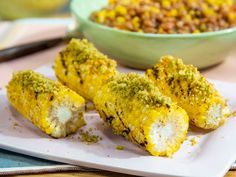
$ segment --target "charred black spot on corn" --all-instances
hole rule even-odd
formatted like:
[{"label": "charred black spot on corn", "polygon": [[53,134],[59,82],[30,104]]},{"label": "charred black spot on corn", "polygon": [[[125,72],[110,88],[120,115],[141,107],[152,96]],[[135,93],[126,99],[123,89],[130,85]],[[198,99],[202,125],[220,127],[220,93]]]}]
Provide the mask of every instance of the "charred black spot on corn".
[{"label": "charred black spot on corn", "polygon": [[145,147],[146,146],[144,142],[143,142],[139,144],[141,145],[139,146]]},{"label": "charred black spot on corn", "polygon": [[108,106],[107,102],[105,102],[105,106],[107,109]]},{"label": "charred black spot on corn", "polygon": [[168,79],[168,85],[171,86],[174,79],[173,77],[172,77]]},{"label": "charred black spot on corn", "polygon": [[35,94],[35,99],[39,98],[38,97],[39,92],[38,94],[38,92],[34,92]]},{"label": "charred black spot on corn", "polygon": [[[128,129],[127,127],[126,129],[122,131],[122,135],[125,137],[127,137],[129,135],[130,131],[129,127]],[[123,125],[124,125],[124,124],[123,123]]]},{"label": "charred black spot on corn", "polygon": [[114,118],[113,116],[108,116],[110,117],[106,117],[106,123],[107,121],[110,125],[111,124]]},{"label": "charred black spot on corn", "polygon": [[191,93],[191,85],[192,84],[188,83],[187,95],[189,96]]},{"label": "charred black spot on corn", "polygon": [[51,96],[49,101],[53,101],[54,97],[53,95]]},{"label": "charred black spot on corn", "polygon": [[116,110],[116,114],[118,118],[122,125],[123,125],[124,129],[122,132],[122,134],[125,138],[126,137],[129,135],[130,131],[130,130],[125,124],[123,121],[124,120],[120,117],[123,117],[122,114],[121,114],[117,111]]},{"label": "charred black spot on corn", "polygon": [[66,63],[64,57],[64,53],[62,52],[59,53],[60,56],[62,65],[64,69],[64,74],[67,75],[68,73],[68,71]]},{"label": "charred black spot on corn", "polygon": [[78,69],[76,72],[78,77],[81,78],[81,73]]},{"label": "charred black spot on corn", "polygon": [[154,67],[152,68],[153,70],[153,75],[157,80],[159,76],[158,77],[159,71],[159,70]]}]

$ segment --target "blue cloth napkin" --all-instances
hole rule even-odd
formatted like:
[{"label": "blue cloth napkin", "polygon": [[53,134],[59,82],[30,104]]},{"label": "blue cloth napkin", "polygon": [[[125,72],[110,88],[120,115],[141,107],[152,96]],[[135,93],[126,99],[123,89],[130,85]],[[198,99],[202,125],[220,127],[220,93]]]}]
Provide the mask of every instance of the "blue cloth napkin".
[{"label": "blue cloth napkin", "polygon": [[20,167],[24,167],[41,166],[48,166],[57,165],[61,165],[62,163],[51,161],[41,159],[29,156],[16,153],[1,149],[0,150],[0,168],[5,168]]},{"label": "blue cloth napkin", "polygon": [[42,159],[25,155],[13,152],[11,152],[7,150],[0,149],[0,176],[3,175],[8,175],[27,174],[31,174],[36,173],[36,174],[40,172],[43,173],[51,172],[70,171],[98,171],[100,170],[77,166],[69,165],[63,163],[47,160]]}]

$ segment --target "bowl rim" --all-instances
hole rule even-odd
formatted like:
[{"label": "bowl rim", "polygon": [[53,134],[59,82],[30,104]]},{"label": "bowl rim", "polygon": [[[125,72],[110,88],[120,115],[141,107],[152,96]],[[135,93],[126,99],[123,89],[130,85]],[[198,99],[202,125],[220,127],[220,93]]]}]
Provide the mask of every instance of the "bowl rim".
[{"label": "bowl rim", "polygon": [[119,29],[110,27],[105,25],[100,24],[93,21],[88,18],[85,18],[79,15],[78,10],[79,9],[75,9],[75,3],[79,1],[77,0],[72,0],[70,4],[71,13],[73,14],[85,23],[87,23],[96,27],[102,29],[115,32],[118,33],[133,36],[138,37],[157,38],[193,38],[210,37],[228,34],[235,32],[236,32],[236,26],[229,28],[224,29],[211,32],[195,33],[176,34],[159,34],[149,33],[133,32]]}]

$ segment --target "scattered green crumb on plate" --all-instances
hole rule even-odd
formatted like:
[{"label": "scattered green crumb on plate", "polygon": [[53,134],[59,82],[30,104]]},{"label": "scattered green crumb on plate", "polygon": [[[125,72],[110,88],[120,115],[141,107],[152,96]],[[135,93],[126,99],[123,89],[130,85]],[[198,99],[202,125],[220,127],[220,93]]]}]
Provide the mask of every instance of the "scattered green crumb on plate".
[{"label": "scattered green crumb on plate", "polygon": [[124,150],[124,146],[118,145],[116,146],[116,150]]},{"label": "scattered green crumb on plate", "polygon": [[87,144],[91,144],[96,143],[101,140],[102,140],[102,137],[98,136],[99,135],[94,135],[92,131],[92,128],[88,128],[90,129],[87,131],[80,130],[79,133],[78,140],[82,141],[80,142],[85,142]]},{"label": "scattered green crumb on plate", "polygon": [[195,137],[193,137],[193,139],[192,137],[190,141],[192,146],[194,146],[198,144],[198,142],[197,142]]},{"label": "scattered green crumb on plate", "polygon": [[16,121],[15,123],[14,121],[13,126],[19,126],[19,125]]},{"label": "scattered green crumb on plate", "polygon": [[231,116],[234,117],[236,116],[236,110],[232,112],[231,112],[229,116],[230,118]]},{"label": "scattered green crumb on plate", "polygon": [[19,126],[19,124],[15,122],[12,124],[12,128],[15,129]]}]

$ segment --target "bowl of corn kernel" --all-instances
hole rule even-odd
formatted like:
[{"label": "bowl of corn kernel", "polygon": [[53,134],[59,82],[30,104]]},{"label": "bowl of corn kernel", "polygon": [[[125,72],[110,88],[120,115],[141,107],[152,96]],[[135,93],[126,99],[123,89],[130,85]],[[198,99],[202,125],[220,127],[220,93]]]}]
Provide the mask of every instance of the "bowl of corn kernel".
[{"label": "bowl of corn kernel", "polygon": [[164,55],[171,55],[183,58],[185,63],[194,65],[200,68],[205,68],[219,63],[226,59],[229,54],[236,48],[236,3],[232,0],[140,0],[72,0],[71,7],[72,14],[78,24],[80,33],[89,40],[100,50],[125,65],[134,68],[145,69],[150,67],[157,63],[159,58]]}]

